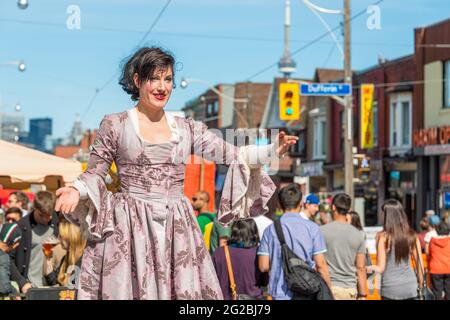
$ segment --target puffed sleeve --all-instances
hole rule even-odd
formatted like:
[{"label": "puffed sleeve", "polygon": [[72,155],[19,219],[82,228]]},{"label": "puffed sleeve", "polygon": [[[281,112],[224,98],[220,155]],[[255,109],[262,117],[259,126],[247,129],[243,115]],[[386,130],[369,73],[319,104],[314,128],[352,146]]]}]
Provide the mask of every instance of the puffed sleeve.
[{"label": "puffed sleeve", "polygon": [[102,120],[94,142],[92,146],[86,171],[79,176],[73,184],[80,192],[80,201],[74,212],[70,214],[65,214],[66,219],[73,223],[79,225],[83,233],[91,240],[102,240],[114,232],[113,210],[114,206],[111,192],[106,189],[105,178],[116,156],[118,140],[118,122],[115,115],[107,115]]},{"label": "puffed sleeve", "polygon": [[190,119],[190,123],[193,133],[193,150],[196,155],[208,160],[213,161],[217,164],[223,164],[229,166],[222,192],[218,213],[218,220],[222,225],[226,225],[235,220],[244,218],[253,217],[264,214],[268,211],[267,203],[275,191],[276,187],[272,180],[263,169],[263,165],[269,163],[274,159],[279,159],[276,154],[274,145],[260,146],[253,145],[240,147],[237,147],[227,142],[211,130],[208,129],[203,123]]}]

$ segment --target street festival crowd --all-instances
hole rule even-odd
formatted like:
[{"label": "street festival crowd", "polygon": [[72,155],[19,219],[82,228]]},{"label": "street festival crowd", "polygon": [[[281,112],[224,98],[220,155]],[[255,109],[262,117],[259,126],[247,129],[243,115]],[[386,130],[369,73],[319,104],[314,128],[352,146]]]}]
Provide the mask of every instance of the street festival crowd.
[{"label": "street festival crowd", "polygon": [[[217,214],[208,211],[211,198],[207,192],[199,191],[192,198],[192,205],[197,214],[197,221],[212,259],[223,296],[227,300],[261,300],[265,299],[282,300],[304,300],[327,299],[346,300],[365,299],[368,293],[367,278],[376,273],[381,274],[380,298],[398,300],[419,299],[428,289],[430,298],[448,300],[450,296],[450,245],[449,222],[442,219],[431,210],[427,211],[420,224],[421,232],[417,233],[409,227],[406,215],[399,201],[392,199],[385,201],[382,207],[383,230],[376,235],[377,260],[373,265],[367,251],[366,237],[358,214],[352,210],[352,199],[344,193],[338,194],[331,199],[331,215],[324,212],[319,197],[314,194],[303,197],[299,184],[291,184],[280,189],[273,197],[271,212],[252,218],[236,220],[226,227],[217,222]],[[87,239],[83,236],[78,226],[67,221],[62,214],[54,211],[56,197],[51,192],[41,191],[37,192],[31,204],[25,192],[15,191],[10,194],[6,204],[0,211],[0,295],[3,299],[22,299],[30,288],[59,287],[76,288],[78,273]],[[286,274],[286,251],[280,243],[281,237],[291,254],[305,263],[311,270],[309,281],[314,284],[314,275],[318,277],[318,288],[292,288],[292,280]],[[427,254],[428,266],[426,270],[416,266],[423,266],[422,253]],[[425,274],[430,274],[430,283],[427,287]]]},{"label": "street festival crowd", "polygon": [[[0,296],[4,299],[29,299],[31,293],[46,287],[76,289],[76,299],[155,299],[297,300],[368,299],[367,277],[381,273],[380,296],[384,300],[441,299],[450,299],[450,241],[448,219],[428,210],[420,225],[421,231],[418,235],[411,227],[401,203],[394,199],[387,199],[381,207],[382,229],[376,236],[377,261],[372,264],[366,248],[366,237],[358,214],[353,211],[354,199],[344,193],[338,193],[327,204],[331,209],[327,215],[318,196],[313,194],[303,196],[300,185],[294,183],[279,188],[261,166],[265,161],[282,157],[299,138],[280,132],[271,145],[235,147],[214,134],[201,122],[173,116],[163,111],[174,87],[175,59],[170,53],[159,48],[144,47],[135,52],[124,65],[119,83],[137,104],[133,109],[104,116],[92,147],[87,169],[71,184],[58,189],[55,194],[48,191],[38,191],[31,204],[26,193],[19,191],[11,192],[0,217]],[[184,180],[185,162],[193,153],[228,166],[218,213],[207,212],[212,196],[200,189],[190,200],[184,194]],[[120,191],[113,193],[107,190],[105,178],[114,161],[120,173]],[[423,253],[427,255],[427,269],[424,268]],[[259,158],[251,162],[256,153]]]}]

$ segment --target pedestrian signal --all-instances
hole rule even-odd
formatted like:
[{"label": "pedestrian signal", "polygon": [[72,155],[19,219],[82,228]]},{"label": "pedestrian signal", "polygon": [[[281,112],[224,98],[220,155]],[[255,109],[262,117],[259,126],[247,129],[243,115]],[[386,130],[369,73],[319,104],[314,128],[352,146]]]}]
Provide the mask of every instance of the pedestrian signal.
[{"label": "pedestrian signal", "polygon": [[300,120],[300,106],[299,85],[296,83],[280,83],[279,91],[280,109],[279,108],[280,114],[280,120]]}]

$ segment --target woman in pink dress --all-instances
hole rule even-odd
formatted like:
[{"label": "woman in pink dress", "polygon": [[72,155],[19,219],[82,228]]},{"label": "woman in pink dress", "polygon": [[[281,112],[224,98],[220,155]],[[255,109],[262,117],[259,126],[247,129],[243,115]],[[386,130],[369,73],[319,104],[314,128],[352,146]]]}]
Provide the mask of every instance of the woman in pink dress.
[{"label": "woman in pink dress", "polygon": [[[174,85],[174,58],[168,53],[158,48],[142,48],[131,57],[124,67],[120,83],[133,100],[138,102],[134,108],[120,113],[107,115],[103,118],[90,154],[87,170],[71,184],[56,191],[58,198],[55,209],[64,213],[68,220],[81,226],[89,240],[83,256],[78,286],[78,299],[223,299],[221,289],[209,254],[204,244],[203,238],[190,203],[183,191],[185,165],[192,153],[229,166],[218,215],[221,224],[227,224],[236,219],[263,214],[267,209],[266,205],[276,187],[262,169],[262,162],[283,155],[298,138],[280,133],[277,140],[277,145],[236,147],[225,142],[200,122],[170,115],[164,111]],[[117,166],[121,184],[120,191],[113,194],[106,189],[104,180],[113,161]]]}]

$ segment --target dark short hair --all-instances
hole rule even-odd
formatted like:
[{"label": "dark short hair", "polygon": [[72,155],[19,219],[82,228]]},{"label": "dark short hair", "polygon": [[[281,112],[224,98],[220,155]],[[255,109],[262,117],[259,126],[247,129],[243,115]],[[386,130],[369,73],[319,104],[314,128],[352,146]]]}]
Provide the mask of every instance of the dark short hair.
[{"label": "dark short hair", "polygon": [[28,197],[24,192],[20,191],[15,191],[9,194],[11,195],[15,195],[17,199],[18,202],[21,202],[24,208],[24,209],[28,209],[28,206],[29,202],[30,202]]},{"label": "dark short hair", "polygon": [[297,208],[300,204],[302,200],[302,194],[300,185],[296,183],[292,183],[282,188],[278,194],[279,200],[280,205],[283,210],[284,211]]},{"label": "dark short hair", "polygon": [[[119,83],[122,87],[124,91],[131,95],[131,99],[136,102],[139,98],[139,90],[134,82],[134,74],[137,73],[140,83],[150,79],[156,71],[171,68],[173,75],[173,80],[175,76],[175,72],[174,68],[175,60],[174,56],[170,53],[158,47],[143,47],[136,52],[130,57],[126,59],[126,63],[123,65],[121,77]],[[173,81],[174,85],[175,88],[175,81]]]},{"label": "dark short hair", "polygon": [[231,244],[235,244],[241,247],[245,248],[249,248],[258,246],[260,241],[257,227],[256,222],[251,218],[243,219],[234,221],[231,226],[231,234],[230,238],[228,242]]},{"label": "dark short hair", "polygon": [[46,191],[40,191],[36,193],[36,196],[33,203],[34,209],[38,210],[42,213],[49,214],[49,215],[53,214],[55,205],[55,201],[56,199],[54,194],[50,192]]},{"label": "dark short hair", "polygon": [[336,210],[339,214],[343,215],[346,215],[349,211],[351,207],[351,198],[348,194],[342,193],[338,193],[340,194],[335,195],[332,200],[332,205],[336,206]]},{"label": "dark short hair", "polygon": [[444,222],[441,222],[440,224],[436,226],[436,230],[437,234],[441,236],[445,236],[449,235],[450,231],[450,229],[448,225]]},{"label": "dark short hair", "polygon": [[23,213],[21,209],[16,207],[10,207],[12,208],[8,208],[5,213],[5,218],[6,218],[8,214],[19,214],[21,218],[22,217]]}]

